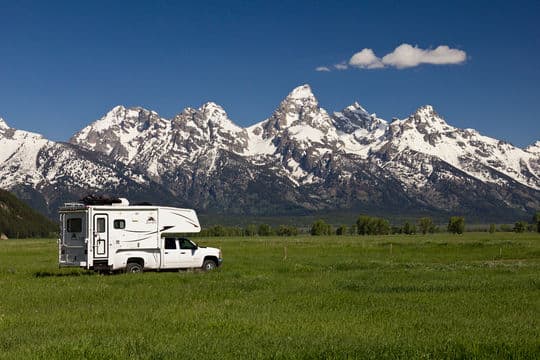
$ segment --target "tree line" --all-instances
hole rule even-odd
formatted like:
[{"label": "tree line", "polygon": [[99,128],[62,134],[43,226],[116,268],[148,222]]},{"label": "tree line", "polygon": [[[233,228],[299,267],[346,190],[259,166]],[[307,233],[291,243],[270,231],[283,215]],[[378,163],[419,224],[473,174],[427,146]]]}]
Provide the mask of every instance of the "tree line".
[{"label": "tree line", "polygon": [[[315,220],[308,229],[289,225],[281,225],[274,227],[268,224],[251,224],[244,227],[235,226],[231,227],[217,225],[204,229],[194,236],[210,237],[237,236],[295,236],[301,234],[310,234],[314,236],[327,235],[379,235],[402,234],[406,235],[439,233],[444,231],[455,234],[463,234],[465,230],[465,216],[454,216],[450,217],[446,226],[437,226],[431,217],[422,217],[414,221],[406,221],[399,225],[393,225],[386,218],[364,215],[360,215],[354,224],[334,227],[322,219]],[[488,230],[491,233],[498,231],[511,232],[540,231],[540,211],[533,218],[531,223],[519,221],[512,226],[503,224],[498,227],[494,224],[490,224]]]}]

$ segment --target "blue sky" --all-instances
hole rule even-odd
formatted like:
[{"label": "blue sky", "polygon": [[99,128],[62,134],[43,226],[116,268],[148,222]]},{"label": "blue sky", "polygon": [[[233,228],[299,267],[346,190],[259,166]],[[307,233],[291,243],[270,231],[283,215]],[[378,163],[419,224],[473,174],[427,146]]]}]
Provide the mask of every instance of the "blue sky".
[{"label": "blue sky", "polygon": [[[422,104],[432,104],[453,126],[475,128],[485,134],[523,146],[540,139],[540,119],[537,108],[540,98],[540,2],[479,1],[453,2],[417,1],[309,1],[283,2],[269,1],[185,2],[165,1],[13,2],[1,1],[0,6],[0,115],[13,127],[38,132],[53,140],[66,140],[75,132],[104,114],[115,105],[141,106],[155,110],[165,117],[171,117],[187,106],[197,107],[208,100],[220,103],[237,124],[246,126],[267,118],[292,88],[307,82],[311,85],[322,107],[334,112],[357,100],[369,111],[389,120],[393,117],[404,118]],[[404,43],[430,50],[442,44],[466,52],[466,60],[460,64],[446,65],[427,64],[401,69],[392,66],[376,69],[349,68],[342,71],[319,72],[314,69],[347,61],[360,50],[368,47],[380,58]]]}]

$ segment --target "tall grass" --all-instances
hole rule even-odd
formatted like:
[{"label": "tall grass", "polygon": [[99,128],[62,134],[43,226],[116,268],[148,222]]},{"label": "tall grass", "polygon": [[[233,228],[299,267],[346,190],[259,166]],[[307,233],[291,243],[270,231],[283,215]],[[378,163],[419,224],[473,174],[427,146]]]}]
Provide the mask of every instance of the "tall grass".
[{"label": "tall grass", "polygon": [[225,265],[215,272],[150,273],[103,276],[72,269],[57,269],[56,243],[48,240],[0,241],[0,359],[58,358],[125,359],[273,358],[278,359],[338,358],[382,359],[399,358],[538,358],[540,354],[540,237],[536,234],[482,234],[420,236],[253,238],[229,238],[197,239],[201,244],[222,247]]}]

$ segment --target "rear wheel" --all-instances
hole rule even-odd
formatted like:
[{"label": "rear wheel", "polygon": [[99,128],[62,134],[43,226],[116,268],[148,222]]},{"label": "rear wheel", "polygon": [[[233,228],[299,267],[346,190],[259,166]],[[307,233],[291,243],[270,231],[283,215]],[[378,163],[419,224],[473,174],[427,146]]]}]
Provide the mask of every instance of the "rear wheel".
[{"label": "rear wheel", "polygon": [[141,264],[133,262],[131,262],[127,264],[126,268],[126,272],[129,273],[142,273],[143,271],[143,267]]},{"label": "rear wheel", "polygon": [[217,265],[215,261],[207,259],[203,262],[202,269],[204,271],[209,271],[213,270],[217,268]]}]

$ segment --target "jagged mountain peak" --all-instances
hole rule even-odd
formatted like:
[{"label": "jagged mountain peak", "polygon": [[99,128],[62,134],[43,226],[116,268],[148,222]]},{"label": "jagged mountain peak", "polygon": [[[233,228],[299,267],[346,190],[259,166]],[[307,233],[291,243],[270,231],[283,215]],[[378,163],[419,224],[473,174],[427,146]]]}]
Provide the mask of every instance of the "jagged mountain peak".
[{"label": "jagged mountain peak", "polygon": [[336,128],[341,131],[347,133],[352,133],[360,129],[371,131],[378,129],[384,130],[387,126],[387,122],[385,120],[377,118],[375,114],[371,114],[357,102],[354,103],[344,108],[342,111],[333,113],[333,118]]},{"label": "jagged mountain peak", "polygon": [[0,185],[7,188],[25,185],[34,193],[44,194],[47,204],[57,204],[66,196],[89,190],[123,191],[130,182],[132,191],[167,200],[181,199],[202,210],[253,212],[262,209],[273,211],[295,207],[308,210],[357,208],[363,206],[381,210],[406,206],[438,209],[453,212],[468,206],[471,211],[484,210],[526,212],[540,207],[540,140],[524,150],[482,135],[471,129],[460,129],[448,125],[432,106],[422,106],[407,118],[389,123],[371,114],[357,102],[331,115],[320,107],[308,84],[292,90],[267,120],[244,129],[235,125],[221,106],[211,101],[196,108],[186,108],[172,120],[161,118],[156,112],[138,107],[116,106],[101,118],[78,133],[71,141],[76,146],[52,142],[30,133],[10,128],[0,119]]},{"label": "jagged mountain peak", "polygon": [[0,118],[0,129],[8,129],[10,128],[6,122],[1,116]]},{"label": "jagged mountain peak", "polygon": [[423,105],[416,109],[416,110],[411,116],[420,121],[424,121],[424,122],[436,120],[440,120],[444,121],[444,120],[437,112],[432,105]]},{"label": "jagged mountain peak", "polygon": [[239,132],[244,130],[235,124],[228,116],[228,115],[222,106],[214,102],[206,102],[197,109],[189,107],[185,108],[182,112],[174,117],[172,121],[175,126],[183,126],[191,121],[196,126],[203,129],[212,128],[220,128],[226,131]]},{"label": "jagged mountain peak", "polygon": [[199,110],[204,115],[204,119],[208,121],[218,122],[219,123],[223,122],[232,123],[223,107],[213,102],[207,102],[200,107]]},{"label": "jagged mountain peak", "polygon": [[369,114],[365,108],[357,101],[354,102],[354,103],[344,108],[350,111],[360,112],[369,115]]},{"label": "jagged mountain peak", "polygon": [[159,116],[157,112],[140,107],[132,107],[128,108],[122,105],[116,105],[101,118],[97,120],[87,127],[95,131],[102,131],[115,126],[126,127],[130,127],[137,126],[148,121],[157,120]]},{"label": "jagged mountain peak", "polygon": [[403,121],[407,124],[412,124],[422,132],[426,132],[428,128],[432,132],[442,132],[455,130],[455,128],[449,126],[446,122],[436,111],[432,105],[423,105],[417,109],[414,113]]},{"label": "jagged mountain peak", "polygon": [[320,108],[317,100],[313,94],[310,86],[306,84],[297,87],[291,91],[287,97],[282,101],[278,107],[270,117],[262,122],[254,125],[249,128],[250,131],[255,131],[265,139],[271,138],[282,132],[298,126],[305,126],[311,128],[317,129],[326,133],[329,129],[334,127],[331,118],[323,108]]},{"label": "jagged mountain peak", "polygon": [[297,87],[292,90],[287,97],[287,99],[293,99],[297,100],[310,99],[316,100],[311,88],[309,84],[304,84],[302,85]]}]

